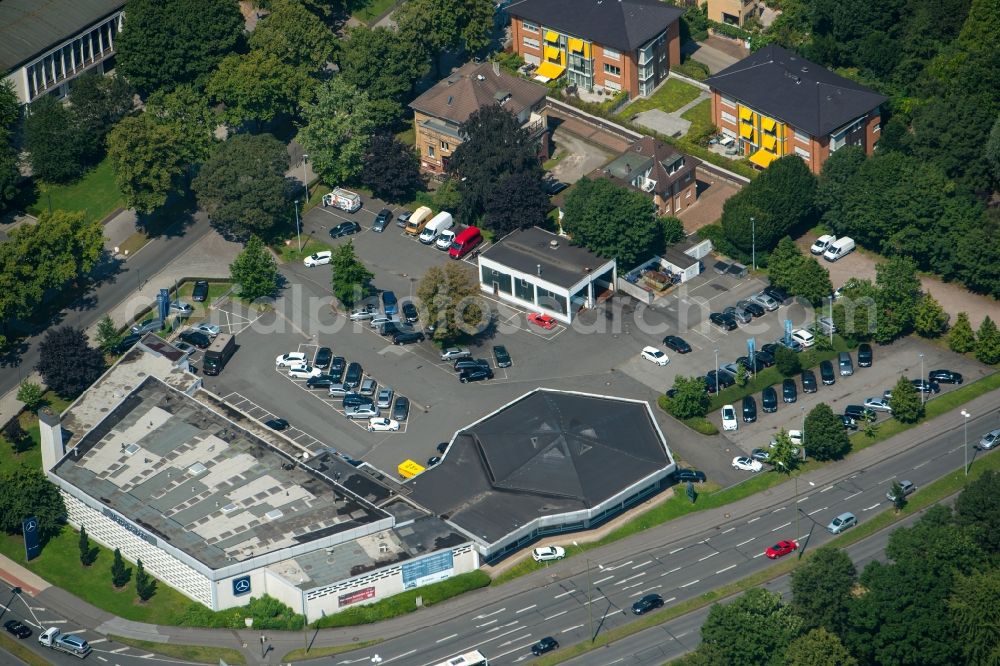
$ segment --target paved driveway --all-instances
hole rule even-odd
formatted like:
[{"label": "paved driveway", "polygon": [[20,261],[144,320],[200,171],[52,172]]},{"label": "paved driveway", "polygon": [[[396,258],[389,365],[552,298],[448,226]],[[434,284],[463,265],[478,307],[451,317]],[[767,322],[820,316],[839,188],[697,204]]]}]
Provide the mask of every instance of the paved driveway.
[{"label": "paved driveway", "polygon": [[569,127],[563,122],[553,131],[552,138],[555,150],[552,156],[566,155],[550,170],[555,178],[566,183],[573,183],[609,161],[616,155],[612,151],[584,139],[570,131]]}]

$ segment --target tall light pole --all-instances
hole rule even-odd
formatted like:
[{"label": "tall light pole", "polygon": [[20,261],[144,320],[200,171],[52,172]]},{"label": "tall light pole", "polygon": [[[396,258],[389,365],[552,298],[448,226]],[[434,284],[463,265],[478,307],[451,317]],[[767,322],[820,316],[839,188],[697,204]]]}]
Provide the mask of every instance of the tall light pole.
[{"label": "tall light pole", "polygon": [[[920,352],[919,356],[921,365],[921,386],[925,389],[929,388],[929,386],[924,386],[923,384],[925,375],[924,372],[924,354]],[[921,390],[921,404],[923,405],[925,401],[926,390]]]},{"label": "tall light pole", "polygon": [[802,450],[802,460],[804,461],[806,457],[806,442],[805,419],[805,407],[804,404],[801,408],[801,441],[800,445]]},{"label": "tall light pole", "polygon": [[755,219],[752,215],[750,218],[752,231],[752,264],[753,270],[756,270],[755,249]]},{"label": "tall light pole", "polygon": [[719,350],[714,348],[715,360],[715,369],[716,373],[715,377],[716,389],[716,396],[720,395],[719,394],[719,373],[718,356]]},{"label": "tall light pole", "polygon": [[[593,642],[595,639],[593,624],[592,597],[592,564],[589,558],[586,558],[587,564],[588,586],[588,608],[589,622],[591,641]],[[605,568],[599,562],[597,565],[602,572]],[[574,543],[576,545],[575,540]]]},{"label": "tall light pole", "polygon": [[298,212],[298,205],[299,201],[295,200],[294,204],[296,225],[297,234],[298,248],[299,252],[301,252],[302,248],[301,238],[300,223]]},{"label": "tall light pole", "polygon": [[308,203],[309,199],[308,181],[307,174],[307,165],[306,161],[310,155],[304,153],[302,157],[303,177],[303,184],[305,192],[305,202]]},{"label": "tall light pole", "polygon": [[968,421],[971,416],[971,414],[965,410],[961,410],[961,414],[964,418],[963,422],[964,438],[964,470],[966,477],[968,474],[968,446],[967,427]]},{"label": "tall light pole", "polygon": [[834,327],[833,322],[832,311],[834,296],[831,294],[829,298],[829,307],[828,314],[830,321],[829,333],[829,337],[831,348],[833,347],[833,341]]}]

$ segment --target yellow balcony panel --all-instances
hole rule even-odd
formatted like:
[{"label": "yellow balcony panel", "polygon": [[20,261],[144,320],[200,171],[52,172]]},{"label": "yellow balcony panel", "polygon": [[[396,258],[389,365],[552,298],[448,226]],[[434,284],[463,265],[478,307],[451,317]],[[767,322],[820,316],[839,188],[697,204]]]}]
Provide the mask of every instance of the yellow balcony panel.
[{"label": "yellow balcony panel", "polygon": [[557,32],[553,30],[548,30],[545,34],[545,40],[549,42],[558,42],[559,36]]},{"label": "yellow balcony panel", "polygon": [[774,152],[777,141],[776,137],[768,135],[764,135],[762,138],[762,146],[769,151]]},{"label": "yellow balcony panel", "polygon": [[544,48],[544,55],[547,60],[561,60],[561,52],[559,48],[554,46],[550,46],[546,45]]},{"label": "yellow balcony panel", "polygon": [[543,62],[537,69],[535,73],[535,78],[544,82],[550,80],[558,78],[562,74],[566,67],[550,62]]},{"label": "yellow balcony panel", "polygon": [[753,117],[753,112],[750,108],[746,107],[740,107],[739,111],[739,115],[740,119],[745,120],[749,120]]},{"label": "yellow balcony panel", "polygon": [[776,154],[763,149],[759,149],[749,157],[751,162],[763,168],[767,168],[771,162],[778,158]]},{"label": "yellow balcony panel", "polygon": [[776,124],[775,120],[771,118],[762,118],[761,125],[763,130],[769,132],[774,132]]},{"label": "yellow balcony panel", "polygon": [[583,50],[583,40],[578,38],[569,38],[568,42],[568,46],[570,51],[576,53],[581,53]]},{"label": "yellow balcony panel", "polygon": [[591,58],[591,42],[585,42],[583,46],[583,57],[587,59]]},{"label": "yellow balcony panel", "polygon": [[740,136],[745,139],[752,140],[754,133],[754,129],[751,125],[745,124],[741,124],[740,129]]}]

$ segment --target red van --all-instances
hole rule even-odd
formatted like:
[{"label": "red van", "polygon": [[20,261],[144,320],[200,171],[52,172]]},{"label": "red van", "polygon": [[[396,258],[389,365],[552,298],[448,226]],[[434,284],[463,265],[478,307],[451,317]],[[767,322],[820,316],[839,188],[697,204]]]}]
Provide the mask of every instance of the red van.
[{"label": "red van", "polygon": [[454,259],[460,259],[466,255],[484,240],[479,229],[475,227],[471,226],[458,233],[451,245],[449,249],[449,256]]}]

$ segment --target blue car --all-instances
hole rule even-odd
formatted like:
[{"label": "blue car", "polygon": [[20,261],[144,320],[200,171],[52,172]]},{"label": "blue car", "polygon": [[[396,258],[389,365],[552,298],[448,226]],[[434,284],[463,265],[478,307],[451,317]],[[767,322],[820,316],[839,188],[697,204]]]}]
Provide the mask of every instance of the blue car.
[{"label": "blue car", "polygon": [[391,291],[384,291],[381,296],[384,314],[390,316],[398,314],[398,302],[395,294]]}]

